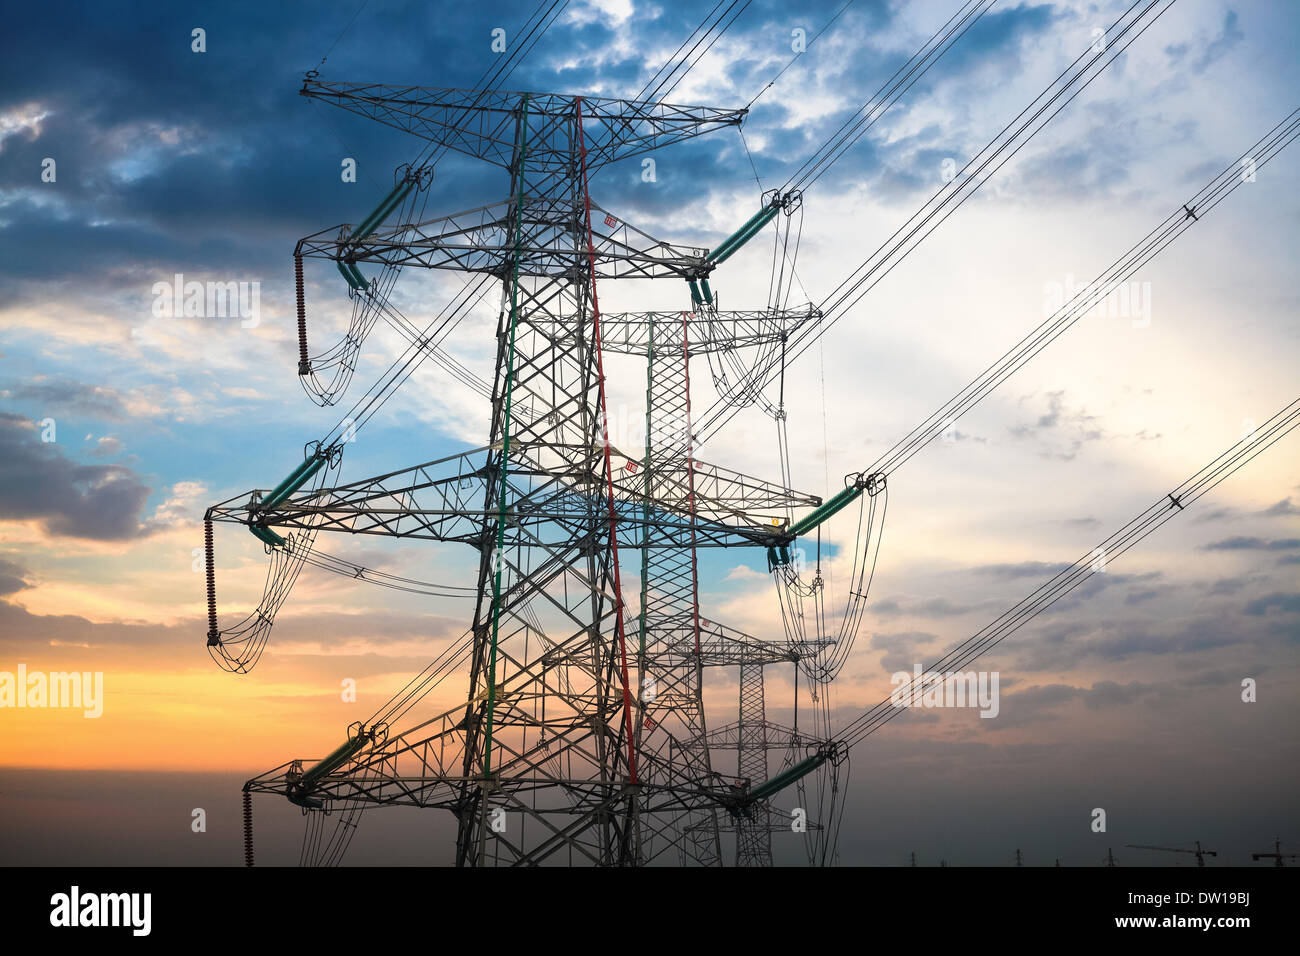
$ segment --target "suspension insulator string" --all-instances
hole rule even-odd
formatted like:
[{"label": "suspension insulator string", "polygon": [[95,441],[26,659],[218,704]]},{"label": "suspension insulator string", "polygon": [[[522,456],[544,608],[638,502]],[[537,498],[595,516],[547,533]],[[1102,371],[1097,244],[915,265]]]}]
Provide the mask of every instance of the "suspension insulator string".
[{"label": "suspension insulator string", "polygon": [[250,868],[254,866],[254,856],[252,823],[253,817],[251,793],[246,787],[243,791],[244,850],[245,865]]},{"label": "suspension insulator string", "polygon": [[295,271],[299,357],[298,374],[303,377],[311,373],[307,342],[304,284],[302,257],[300,253],[295,253]]},{"label": "suspension insulator string", "polygon": [[206,593],[208,613],[208,646],[216,646],[220,645],[220,632],[218,627],[215,588],[214,549],[211,511],[205,515],[204,525],[206,586]]}]

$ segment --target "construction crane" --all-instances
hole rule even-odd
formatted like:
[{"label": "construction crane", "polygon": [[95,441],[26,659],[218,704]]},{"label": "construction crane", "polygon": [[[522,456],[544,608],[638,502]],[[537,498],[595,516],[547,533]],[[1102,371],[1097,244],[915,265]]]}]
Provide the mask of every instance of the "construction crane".
[{"label": "construction crane", "polygon": [[1216,851],[1204,850],[1199,840],[1197,840],[1194,849],[1186,848],[1165,847],[1149,845],[1141,845],[1127,844],[1126,847],[1131,848],[1165,852],[1182,853],[1195,855],[1198,867],[1205,867],[1204,856],[1217,856]]},{"label": "construction crane", "polygon": [[1268,852],[1252,853],[1252,861],[1258,861],[1262,859],[1274,859],[1274,867],[1284,867],[1284,859],[1295,859],[1300,858],[1300,853],[1282,853],[1281,848],[1280,839],[1275,839],[1274,852]]}]

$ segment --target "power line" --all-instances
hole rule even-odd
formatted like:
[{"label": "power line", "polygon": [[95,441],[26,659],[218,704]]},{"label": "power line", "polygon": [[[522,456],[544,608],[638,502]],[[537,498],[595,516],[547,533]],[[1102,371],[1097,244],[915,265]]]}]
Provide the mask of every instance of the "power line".
[{"label": "power line", "polygon": [[325,54],[321,59],[317,69],[326,62],[328,56],[351,27],[358,17],[368,4],[370,0],[363,0],[363,1],[328,48]]},{"label": "power line", "polygon": [[[909,255],[914,248],[993,175],[1163,14],[1175,0],[1151,0],[1134,16],[1138,0],[1105,33],[1109,39],[1103,50],[1090,58],[1086,50],[986,145],[948,184],[943,187],[832,292],[823,305],[820,318],[804,324],[793,334],[786,362],[793,361],[850,310],[873,287]],[[721,397],[706,410],[699,427],[697,446],[710,439],[739,409]],[[771,383],[776,371],[769,365],[753,369],[751,384],[758,387]],[[1159,7],[1153,19],[1145,19]]]},{"label": "power line", "polygon": [[898,68],[875,95],[853,114],[790,176],[782,190],[807,189],[871,128],[889,108],[938,62],[967,31],[992,7],[996,0],[967,0],[926,42],[922,47]]},{"label": "power line", "polygon": [[1121,556],[1294,430],[1300,423],[1300,397],[1288,404],[1254,432],[1241,440],[1170,492],[1160,498],[1117,531],[971,637],[963,641],[915,678],[845,727],[837,737],[847,747],[854,746],[919,699],[924,692],[934,686],[935,676],[964,668],[1034,619],[1095,574],[1104,572],[1109,563]]},{"label": "power line", "polygon": [[[1300,109],[1295,110],[1260,139],[1109,266],[1099,277],[1078,291],[1071,300],[1012,347],[867,469],[868,473],[891,473],[982,401],[985,397],[1097,306],[1121,283],[1128,279],[1245,182],[1242,163],[1251,162],[1258,171],[1300,134]],[[1195,218],[1186,214],[1188,208],[1196,211]]]},{"label": "power line", "polygon": [[745,107],[747,111],[751,109],[760,97],[778,81],[784,74],[813,44],[844,12],[855,0],[847,0],[820,29],[808,40],[803,50],[797,52],[766,85],[760,89]]}]

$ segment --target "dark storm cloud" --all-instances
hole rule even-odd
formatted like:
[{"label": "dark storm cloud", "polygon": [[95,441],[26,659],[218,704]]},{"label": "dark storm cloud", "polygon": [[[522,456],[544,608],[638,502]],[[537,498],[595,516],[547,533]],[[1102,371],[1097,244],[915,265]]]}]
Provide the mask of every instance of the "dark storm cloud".
[{"label": "dark storm cloud", "polygon": [[1127,594],[1132,593],[1135,586],[1142,586],[1143,590],[1152,590],[1154,583],[1161,580],[1163,576],[1161,572],[1149,572],[1130,574],[1123,574],[1108,570],[1090,574],[1079,585],[1051,606],[1051,614],[1066,611],[1086,603],[1109,589],[1119,589]]},{"label": "dark storm cloud", "polygon": [[1300,593],[1272,593],[1252,600],[1245,605],[1245,613],[1256,616],[1262,616],[1274,612],[1286,615],[1295,615],[1300,614]]},{"label": "dark storm cloud", "polygon": [[[1163,574],[1157,571],[1129,574],[1107,572],[1091,574],[1072,590],[1064,594],[1042,612],[1040,620],[1046,624],[1047,644],[1058,643],[1087,631],[1082,625],[1060,626],[1048,623],[1094,601],[1104,592],[1115,592],[1115,603],[1133,607],[1173,593],[1177,589],[1172,585],[1163,583]],[[936,619],[958,617],[979,611],[992,616],[1012,605],[1022,595],[1010,594],[991,598],[987,591],[980,591],[982,600],[963,601],[946,597],[935,597],[922,600],[901,600],[891,597],[869,604],[869,612],[878,618],[913,616]],[[1044,582],[1073,565],[1029,561],[975,567],[973,572],[1005,581],[1018,581],[1026,578]],[[966,636],[954,632],[950,638]]]},{"label": "dark storm cloud", "polygon": [[881,660],[881,665],[889,672],[909,671],[917,664],[924,664],[921,648],[939,639],[936,635],[926,632],[912,632],[874,633],[871,638],[871,646],[873,650],[885,652]]},{"label": "dark storm cloud", "polygon": [[[1153,126],[1162,130],[1170,144],[1191,141],[1199,125],[1192,119],[1172,121],[1166,116],[1134,116],[1132,104],[1085,95],[1047,128],[1066,129],[1065,145],[1025,154],[1014,166],[1015,198],[1034,201],[1080,195],[1121,195],[1127,200],[1153,192],[1132,181],[1132,169],[1150,149],[1149,136]],[[981,63],[1003,63],[1005,76],[1017,75],[1025,42],[1053,30],[1072,40],[1078,36],[1078,53],[1086,49],[1093,23],[1061,24],[1071,13],[1056,13],[1046,6],[1006,11],[1007,19],[1001,23],[989,15],[974,29],[992,34],[1001,29],[1003,37],[990,36],[987,48],[964,39],[944,58],[943,67],[954,76]],[[959,115],[949,116],[946,131],[924,144],[911,144],[910,169],[922,173],[943,157],[969,157],[996,130],[968,130]],[[1198,74],[1222,59],[1245,36],[1237,24],[1237,14],[1229,11],[1217,33],[1207,39],[1164,48],[1176,72],[1184,61]],[[1178,179],[1199,182],[1223,168],[1219,157],[1201,162],[1190,156],[1191,170],[1203,169],[1203,174],[1189,173],[1186,167],[1171,172]],[[933,185],[926,175],[909,176],[895,164],[889,170],[892,181],[882,184],[885,190]],[[1127,67],[1127,54],[1121,54],[1106,72],[1121,77]],[[1038,91],[1028,89],[1026,102]]]},{"label": "dark storm cloud", "polygon": [[26,579],[27,569],[15,562],[0,557],[0,596],[5,596],[30,587]]},{"label": "dark storm cloud", "polygon": [[1263,539],[1258,537],[1242,536],[1235,536],[1202,546],[1204,550],[1220,550],[1224,551],[1241,550],[1290,551],[1300,548],[1300,539]]},{"label": "dark storm cloud", "polygon": [[[188,633],[182,626],[144,623],[92,622],[78,615],[36,615],[21,607],[0,599],[0,634],[7,652],[11,654],[38,648],[49,648],[55,641],[62,645],[80,647],[173,646]],[[191,635],[199,630],[197,623],[187,631]]]},{"label": "dark storm cloud", "polygon": [[1229,595],[1237,593],[1246,586],[1246,580],[1242,578],[1223,578],[1215,581],[1211,584],[1207,592],[1208,594],[1216,596]]},{"label": "dark storm cloud", "polygon": [[1223,520],[1237,520],[1251,516],[1258,518],[1291,518],[1291,516],[1300,515],[1300,506],[1296,506],[1289,497],[1281,500],[1257,511],[1245,511],[1231,507],[1218,507],[1195,517],[1196,524],[1207,524],[1211,522],[1223,522]]},{"label": "dark storm cloud", "polygon": [[65,379],[44,379],[36,381],[10,383],[8,387],[0,389],[0,397],[10,401],[27,403],[46,412],[70,414],[101,421],[125,422],[131,419],[120,394],[111,387],[90,385]]},{"label": "dark storm cloud", "polygon": [[[1194,618],[1153,621],[1139,618],[1111,616],[1100,630],[1084,621],[1056,622],[1037,629],[1028,628],[1006,649],[1015,655],[1005,669],[1028,672],[1039,672],[1080,666],[1087,661],[1118,662],[1140,657],[1185,657],[1204,651],[1244,644],[1272,644],[1285,633],[1273,623],[1257,618],[1241,617],[1236,602],[1227,602],[1215,608],[1203,608]],[[1293,613],[1300,608],[1300,596],[1276,595],[1269,599],[1261,599],[1261,606],[1288,608],[1284,613]]]},{"label": "dark storm cloud", "polygon": [[1068,569],[1072,565],[1061,563],[1057,563],[1033,561],[1014,563],[1002,563],[982,566],[976,569],[978,573],[1005,580],[1009,580],[1027,577],[1046,578]]},{"label": "dark storm cloud", "polygon": [[1066,705],[1080,700],[1088,710],[1107,711],[1134,703],[1160,690],[1158,685],[1133,681],[1126,684],[1109,681],[1098,681],[1088,688],[1058,683],[1030,687],[1014,693],[1001,695],[998,718],[988,721],[988,729],[993,731],[1033,725],[1043,720],[1059,717]]},{"label": "dark storm cloud", "polygon": [[98,540],[124,540],[149,532],[141,527],[140,514],[151,491],[131,469],[118,465],[79,465],[67,458],[57,444],[41,442],[37,427],[28,418],[0,412],[0,518],[14,520],[37,520],[52,535]]},{"label": "dark storm cloud", "polygon": [[[901,136],[892,130],[887,149],[882,149],[874,134],[884,128],[879,125],[855,144],[817,185],[826,192],[847,187],[864,187],[883,199],[909,200],[935,191],[942,183],[939,170],[944,159],[954,158],[960,167],[996,130],[976,130],[965,134],[966,125],[959,116],[950,116],[946,127],[935,123]],[[988,69],[1009,77],[1019,72],[1026,50],[1051,30],[1059,17],[1048,4],[1022,5],[987,13],[948,50],[935,68],[918,79],[891,110],[901,113],[943,87],[969,85],[974,74]],[[822,143],[851,115],[846,111],[813,123],[800,123],[787,130],[775,129],[769,134],[770,142],[762,154],[765,173],[774,161],[783,174],[793,170]],[[847,89],[855,91],[852,98],[865,104],[916,51],[902,46],[893,50],[853,56],[854,66],[833,78],[835,94]],[[769,105],[783,125],[792,125],[788,108]],[[756,111],[757,119],[768,123],[766,115]]]},{"label": "dark storm cloud", "polygon": [[[36,129],[4,140],[0,180],[4,206],[0,284],[12,302],[48,295],[50,280],[128,291],[160,275],[214,271],[258,278],[302,236],[362,216],[383,196],[396,165],[414,158],[419,140],[298,95],[302,72],[320,62],[323,78],[473,87],[494,64],[489,31],[501,25],[512,40],[529,11],[515,6],[394,3],[363,11],[331,49],[339,30],[357,11],[342,0],[310,8],[248,2],[209,7],[142,3],[22,7],[10,12],[5,32],[25,39],[0,57],[0,112],[44,114]],[[673,49],[701,19],[695,8],[635,8],[630,23],[639,43],[627,57],[612,56],[614,33],[602,17],[557,24],[505,83],[507,89],[585,90],[598,79],[610,95],[634,96],[651,76],[645,57],[657,49]],[[727,130],[673,147],[657,157],[657,183],[643,184],[637,159],[605,170],[594,187],[614,208],[643,216],[673,216],[748,165],[739,136]],[[770,46],[785,62],[794,21],[813,33],[840,4],[797,12],[776,2],[747,11],[728,34],[742,50],[726,77],[745,102],[772,77]],[[939,82],[958,83],[966,72],[1000,62],[1014,67],[1026,45],[1051,27],[1055,15],[1047,5],[1021,6],[988,14],[948,54]],[[839,172],[857,180],[863,168],[892,191],[932,185],[933,173],[916,171],[917,158],[947,156],[938,128],[890,143],[891,163],[882,162],[868,136],[840,166]],[[499,199],[506,186],[503,171],[454,155],[439,163],[428,208],[447,211]],[[885,33],[894,15],[891,6],[879,1],[854,7],[811,49],[842,55]],[[760,120],[771,141],[759,161],[769,179],[811,152],[844,118],[836,116],[788,135],[768,127],[779,108]],[[859,91],[863,101],[914,51],[902,49],[853,58],[834,82]],[[343,155],[359,160],[359,183],[343,184],[338,173]],[[198,25],[207,31],[207,53],[192,53],[190,31]],[[58,162],[57,183],[38,180],[45,156]],[[914,101],[930,91],[928,76],[907,94]],[[599,69],[584,64],[599,55]]]},{"label": "dark storm cloud", "polygon": [[[174,624],[92,621],[79,615],[39,614],[0,599],[0,636],[11,652],[51,647],[52,641],[71,646],[111,650],[184,646],[188,641],[197,647],[207,625],[198,619]],[[387,611],[376,611],[363,616],[317,613],[292,615],[277,623],[272,633],[271,644],[294,642],[339,644],[363,638],[369,647],[416,641],[433,643],[458,637],[465,628],[462,622],[434,614],[409,614]],[[0,560],[0,594],[21,590],[23,569]],[[387,658],[370,650],[341,652],[331,650],[332,655],[379,660],[424,666],[428,659],[409,659],[403,655]],[[235,609],[229,609],[230,618],[235,619]],[[303,657],[294,659],[311,660],[313,655]],[[385,669],[377,664],[375,673]]]},{"label": "dark storm cloud", "polygon": [[[412,137],[298,97],[302,71],[315,65],[357,7],[342,1],[305,8],[296,5],[233,3],[215,7],[141,3],[21,7],[7,12],[7,47],[0,61],[0,113],[43,115],[37,135],[16,134],[3,141],[0,188],[6,196],[0,280],[74,278],[80,282],[126,267],[179,271],[216,268],[252,270],[272,255],[284,258],[298,236],[366,214],[391,183],[393,167],[414,157],[422,143]],[[364,12],[335,48],[322,72],[324,77],[473,87],[495,59],[488,47],[494,25],[513,31],[529,11],[407,2]],[[502,171],[452,158],[443,165],[459,174],[435,177],[433,207],[457,208],[494,198],[508,189]],[[538,53],[509,79],[527,86],[545,62]],[[345,154],[359,160],[358,184],[342,184],[339,163]],[[47,156],[59,163],[57,183],[40,182],[41,162]],[[207,53],[192,53],[190,31],[197,25],[207,30]],[[600,42],[598,26],[579,31],[593,44]],[[405,26],[394,41],[393,23]]]},{"label": "dark storm cloud", "polygon": [[936,597],[903,604],[895,599],[886,599],[870,605],[870,611],[877,616],[890,616],[913,615],[928,617],[950,617],[965,614],[977,608],[979,604],[962,605],[955,603],[944,597]]},{"label": "dark storm cloud", "polygon": [[1156,598],[1160,596],[1162,592],[1157,589],[1148,589],[1148,590],[1132,592],[1125,597],[1125,603],[1129,605],[1134,605],[1146,602]]},{"label": "dark storm cloud", "polygon": [[[302,70],[312,67],[356,9],[341,1],[303,11],[270,4],[228,4],[216,9],[134,4],[74,9],[79,29],[69,32],[47,6],[14,11],[7,29],[27,42],[0,61],[0,110],[43,115],[36,134],[17,134],[4,141],[0,188],[6,193],[3,235],[23,236],[0,262],[0,281],[76,279],[79,286],[95,276],[103,289],[139,286],[139,273],[212,270],[261,274],[267,261],[280,261],[297,238],[335,223],[358,220],[384,194],[396,164],[410,160],[422,145],[414,138],[297,95]],[[321,68],[324,77],[474,87],[496,60],[489,50],[490,30],[501,25],[513,42],[528,10],[510,6],[456,6],[392,3],[360,15]],[[731,132],[676,146],[661,156],[658,182],[645,186],[636,160],[604,171],[598,185],[626,194],[614,206],[641,214],[678,213],[683,204],[706,195],[708,182],[740,159],[739,140]],[[614,34],[599,17],[583,24],[558,23],[503,85],[510,89],[586,89],[596,73],[586,66],[555,71],[554,64],[608,52]],[[601,63],[600,80],[613,95],[633,96],[650,74],[643,57],[658,43],[670,49],[700,21],[696,9],[644,8],[632,17],[641,44],[625,62]],[[508,186],[501,170],[452,154],[438,164],[429,208],[447,211],[498,199]],[[344,155],[359,160],[359,183],[342,184],[339,163]],[[40,164],[47,155],[58,161],[58,183],[39,183]],[[207,32],[207,53],[190,52],[190,30],[200,23]],[[740,33],[760,22],[753,11],[734,28]],[[881,19],[883,4],[865,5],[872,23]],[[64,51],[57,60],[41,52],[52,47]],[[26,287],[24,297],[49,294]],[[406,27],[395,40],[392,24]],[[384,51],[380,66],[370,53]]]},{"label": "dark storm cloud", "polygon": [[1052,31],[1061,16],[1050,3],[1038,4],[1022,3],[1014,7],[996,8],[977,21],[943,60],[946,68],[958,73],[995,64],[997,71],[1010,75],[1020,72],[1024,64],[1024,53],[1040,38]]},{"label": "dark storm cloud", "polygon": [[1075,518],[1061,520],[1060,523],[1070,527],[1091,528],[1098,527],[1102,524],[1100,520],[1091,516],[1084,516]]},{"label": "dark storm cloud", "polygon": [[94,447],[91,449],[90,454],[95,457],[112,457],[121,454],[125,447],[123,443],[117,438],[110,436],[104,436],[99,439]]}]

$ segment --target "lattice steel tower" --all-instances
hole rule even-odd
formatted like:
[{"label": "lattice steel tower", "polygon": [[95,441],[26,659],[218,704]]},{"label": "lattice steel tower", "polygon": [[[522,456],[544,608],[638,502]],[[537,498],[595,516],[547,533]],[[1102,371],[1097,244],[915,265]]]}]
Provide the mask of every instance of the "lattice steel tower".
[{"label": "lattice steel tower", "polygon": [[[745,228],[712,252],[661,242],[607,213],[589,198],[588,180],[602,166],[742,121],[745,112],[577,96],[329,83],[309,75],[303,93],[508,170],[509,198],[469,212],[418,222],[386,223],[406,195],[427,183],[414,169],[369,219],[303,239],[298,255],[333,260],[359,302],[376,302],[385,291],[360,268],[416,266],[490,274],[502,282],[489,443],[480,449],[369,479],[326,487],[342,453],[341,442],[322,441],[278,488],[214,506],[208,519],[244,523],[265,542],[282,574],[296,573],[320,530],[462,543],[479,552],[466,703],[398,733],[383,723],[354,725],[344,746],[312,766],[294,760],[249,782],[248,792],[279,792],[306,809],[343,808],[342,825],[359,806],[397,804],[449,809],[457,816],[456,863],[463,865],[564,862],[635,866],[661,858],[710,865],[722,862],[721,831],[736,808],[737,783],[712,768],[702,695],[703,667],[742,664],[742,767],[766,774],[761,663],[794,660],[790,652],[700,618],[697,549],[739,546],[784,549],[793,508],[819,505],[820,499],[699,461],[693,455],[690,420],[690,355],[773,344],[818,312],[720,312],[707,279],[715,267],[791,202],[773,195]],[[619,449],[608,439],[603,355],[615,351],[647,358],[646,448]],[[690,284],[693,311],[601,315],[597,279],[673,278]],[[244,671],[256,657],[240,649],[253,633],[261,643],[286,590],[269,584],[267,605],[245,629],[219,630],[212,605],[209,643],[225,666]],[[770,862],[765,809],[737,815],[742,862]],[[640,552],[639,611],[629,615],[623,599],[637,584],[624,580],[620,551]],[[746,697],[759,703],[758,725],[743,720]],[[299,374],[312,373],[304,345]]]}]

